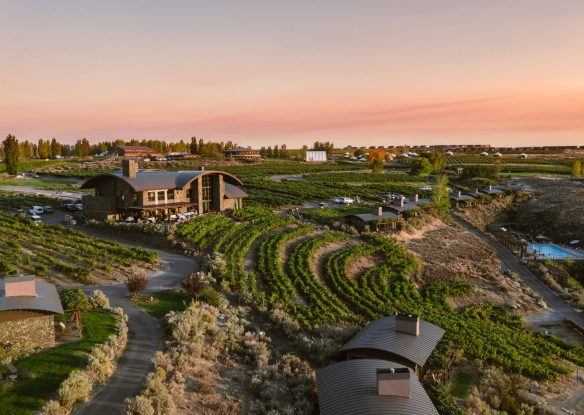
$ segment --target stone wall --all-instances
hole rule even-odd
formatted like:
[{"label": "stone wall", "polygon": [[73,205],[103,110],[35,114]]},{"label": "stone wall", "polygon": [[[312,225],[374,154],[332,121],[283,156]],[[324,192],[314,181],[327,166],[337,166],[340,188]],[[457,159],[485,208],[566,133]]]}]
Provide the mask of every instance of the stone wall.
[{"label": "stone wall", "polygon": [[54,316],[50,314],[37,313],[28,311],[7,311],[5,312],[0,312],[0,344],[5,343],[9,343],[13,344],[27,342],[39,347],[54,347],[55,338]]}]

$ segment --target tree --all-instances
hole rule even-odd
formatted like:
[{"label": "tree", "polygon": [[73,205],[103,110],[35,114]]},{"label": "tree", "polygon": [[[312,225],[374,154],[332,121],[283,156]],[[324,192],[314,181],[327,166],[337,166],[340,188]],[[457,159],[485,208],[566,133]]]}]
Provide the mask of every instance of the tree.
[{"label": "tree", "polygon": [[72,312],[74,315],[77,327],[81,330],[81,312],[92,309],[93,307],[87,296],[85,294],[81,289],[64,289],[60,294],[60,298],[63,308],[67,312]]},{"label": "tree", "polygon": [[[54,137],[51,141],[50,148],[50,154],[52,158],[56,158],[57,156],[61,156],[62,150],[61,144],[57,142],[57,141]],[[98,152],[102,152],[106,150],[105,149],[101,151]]]},{"label": "tree", "polygon": [[581,160],[575,160],[572,162],[571,171],[571,175],[574,177],[582,177],[583,173],[583,165]]},{"label": "tree", "polygon": [[426,156],[432,165],[434,173],[438,173],[444,170],[445,164],[446,164],[446,160],[444,156],[440,153],[435,151]]},{"label": "tree", "polygon": [[145,289],[148,283],[148,279],[146,277],[138,275],[133,275],[126,278],[125,284],[127,288],[134,296]]},{"label": "tree", "polygon": [[17,175],[19,167],[19,147],[18,142],[15,136],[9,134],[3,142],[4,162],[5,160],[6,168],[7,172],[11,175]]},{"label": "tree", "polygon": [[279,158],[280,156],[280,152],[279,147],[280,146],[276,145],[273,150],[273,158]]},{"label": "tree", "polygon": [[198,147],[197,138],[195,137],[191,137],[190,152],[192,154],[198,154]]},{"label": "tree", "polygon": [[6,276],[16,274],[17,271],[15,267],[6,260],[2,259],[0,259],[0,276]]},{"label": "tree", "polygon": [[423,157],[419,157],[412,162],[410,170],[410,174],[420,176],[427,176],[433,171],[433,167],[427,158]]},{"label": "tree", "polygon": [[279,155],[280,155],[280,158],[285,159],[289,158],[289,152],[288,152],[286,144],[282,144]]},{"label": "tree", "polygon": [[441,216],[443,216],[449,211],[450,205],[448,189],[448,180],[446,174],[438,176],[435,184],[432,188],[432,200],[434,207],[435,211]]},{"label": "tree", "polygon": [[324,142],[316,141],[313,145],[313,150],[322,151],[326,151],[327,155],[327,158],[330,158],[334,149],[334,143],[328,141]]}]

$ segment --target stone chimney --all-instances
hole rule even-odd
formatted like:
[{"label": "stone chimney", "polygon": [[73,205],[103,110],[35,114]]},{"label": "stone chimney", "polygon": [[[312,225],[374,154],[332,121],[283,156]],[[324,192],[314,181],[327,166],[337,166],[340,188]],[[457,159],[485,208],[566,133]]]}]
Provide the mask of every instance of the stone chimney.
[{"label": "stone chimney", "polygon": [[405,198],[401,197],[403,198],[400,198],[400,207],[404,207],[404,202]]},{"label": "stone chimney", "polygon": [[490,191],[492,191],[492,185],[489,184],[488,189]]},{"label": "stone chimney", "polygon": [[410,397],[410,371],[406,368],[393,368],[387,369],[377,369],[377,394],[380,396],[394,396],[408,398]]},{"label": "stone chimney", "polygon": [[460,190],[458,192],[458,198],[461,198],[462,194]]},{"label": "stone chimney", "polygon": [[419,200],[419,195],[417,194],[415,194],[414,199],[415,202],[417,203]]},{"label": "stone chimney", "polygon": [[416,315],[400,313],[396,314],[395,330],[398,332],[404,333],[416,336],[418,336],[420,331],[419,324],[419,317]]},{"label": "stone chimney", "polygon": [[205,171],[205,167],[203,166],[201,166],[200,169],[200,171]]},{"label": "stone chimney", "polygon": [[478,195],[479,195],[479,188],[477,188],[479,187],[475,188],[475,194]]},{"label": "stone chimney", "polygon": [[135,160],[128,159],[124,159],[123,161],[122,159],[122,170],[123,176],[130,178],[135,178],[138,170],[138,162]]},{"label": "stone chimney", "polygon": [[372,211],[372,215],[381,217],[383,213],[383,210],[381,206],[377,207],[374,207]]},{"label": "stone chimney", "polygon": [[22,275],[20,276],[9,277],[4,279],[5,289],[5,297],[36,297],[36,281],[34,275]]}]

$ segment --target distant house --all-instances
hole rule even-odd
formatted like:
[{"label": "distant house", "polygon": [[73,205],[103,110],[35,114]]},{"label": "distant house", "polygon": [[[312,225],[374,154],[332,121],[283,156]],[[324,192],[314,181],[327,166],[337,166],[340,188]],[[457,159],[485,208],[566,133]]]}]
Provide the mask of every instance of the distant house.
[{"label": "distant house", "polygon": [[259,160],[261,157],[258,151],[254,150],[250,147],[245,148],[243,147],[237,147],[223,151],[224,156],[227,158],[232,158],[235,160],[249,160],[247,161]]},{"label": "distant house", "polygon": [[388,232],[396,230],[399,228],[399,218],[395,213],[387,212],[383,212],[383,207],[375,207],[372,213],[354,214],[345,216],[345,221],[356,228],[360,232]]},{"label": "distant house", "polygon": [[421,213],[430,211],[432,207],[432,202],[428,199],[419,199],[417,194],[413,199],[409,201],[404,198],[394,201],[387,207],[389,211],[395,214],[400,218],[407,220],[413,217],[420,216]]},{"label": "distant house", "polygon": [[326,162],[327,160],[327,155],[326,151],[314,150],[308,150],[307,152],[306,150],[305,161],[308,162]]},{"label": "distant house", "polygon": [[110,150],[109,154],[113,156],[126,157],[148,157],[158,155],[155,151],[149,147],[145,146],[116,146]]},{"label": "distant house", "polygon": [[52,347],[55,342],[54,314],[63,314],[63,310],[55,285],[36,279],[34,275],[18,275],[0,279],[0,344],[5,343],[15,344],[20,343],[26,343],[36,347]]},{"label": "distant house", "polygon": [[91,178],[81,185],[81,189],[95,189],[94,194],[82,196],[85,214],[88,219],[105,220],[119,220],[131,216],[135,218],[157,217],[192,211],[202,214],[213,212],[221,212],[227,209],[241,208],[247,194],[241,189],[242,183],[238,178],[229,173],[220,171],[139,171],[136,160],[122,160],[122,172],[103,174]]}]

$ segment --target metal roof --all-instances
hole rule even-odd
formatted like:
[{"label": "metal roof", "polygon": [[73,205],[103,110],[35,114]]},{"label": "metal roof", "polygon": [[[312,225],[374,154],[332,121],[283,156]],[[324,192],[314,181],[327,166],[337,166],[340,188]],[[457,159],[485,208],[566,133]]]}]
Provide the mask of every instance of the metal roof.
[{"label": "metal roof", "polygon": [[396,316],[391,316],[372,321],[360,331],[347,343],[340,350],[346,352],[358,349],[370,349],[384,351],[403,358],[422,367],[445,333],[443,329],[430,323],[420,319],[419,324],[420,328],[418,336],[395,331]]},{"label": "metal roof", "polygon": [[387,219],[397,220],[398,218],[399,217],[395,214],[390,212],[383,212],[381,217],[378,215],[363,213],[365,214],[355,214],[345,216],[348,217],[356,217],[360,219],[365,222],[376,222],[380,220]]},{"label": "metal roof", "polygon": [[30,310],[43,311],[62,314],[63,310],[59,296],[56,289],[55,285],[36,279],[36,297],[30,297],[26,296],[18,297],[5,297],[5,283],[4,279],[0,279],[0,311],[23,310]]},{"label": "metal roof", "polygon": [[503,191],[499,189],[493,188],[490,189],[490,191],[487,187],[486,189],[480,189],[480,192],[486,194],[492,195],[496,194],[503,193]]},{"label": "metal roof", "polygon": [[247,193],[245,192],[240,188],[229,183],[225,183],[225,198],[232,199],[240,198],[244,198],[248,197]]},{"label": "metal roof", "polygon": [[473,196],[466,194],[462,194],[460,197],[456,196],[450,196],[451,199],[458,201],[473,200],[475,199],[474,196]]},{"label": "metal roof", "polygon": [[125,151],[131,150],[140,151],[150,151],[154,152],[155,151],[151,148],[147,146],[116,146],[112,148],[112,150],[118,148],[116,149],[121,149]]},{"label": "metal roof", "polygon": [[403,212],[421,208],[415,202],[409,201],[405,201],[403,206],[401,206],[398,201],[397,204],[393,204],[389,206],[387,208],[396,212]]},{"label": "metal roof", "polygon": [[81,189],[94,188],[96,182],[100,179],[110,177],[124,181],[137,192],[148,190],[171,189],[182,189],[188,184],[200,176],[216,174],[222,174],[226,182],[230,182],[235,185],[241,186],[242,182],[236,177],[229,173],[221,171],[138,171],[135,177],[129,177],[125,176],[120,172],[103,174],[90,178],[81,185]]},{"label": "metal roof", "polygon": [[320,415],[438,415],[438,412],[414,373],[410,369],[410,397],[386,396],[378,396],[377,391],[377,369],[404,368],[404,366],[393,362],[375,359],[355,359],[332,364],[316,372]]}]

